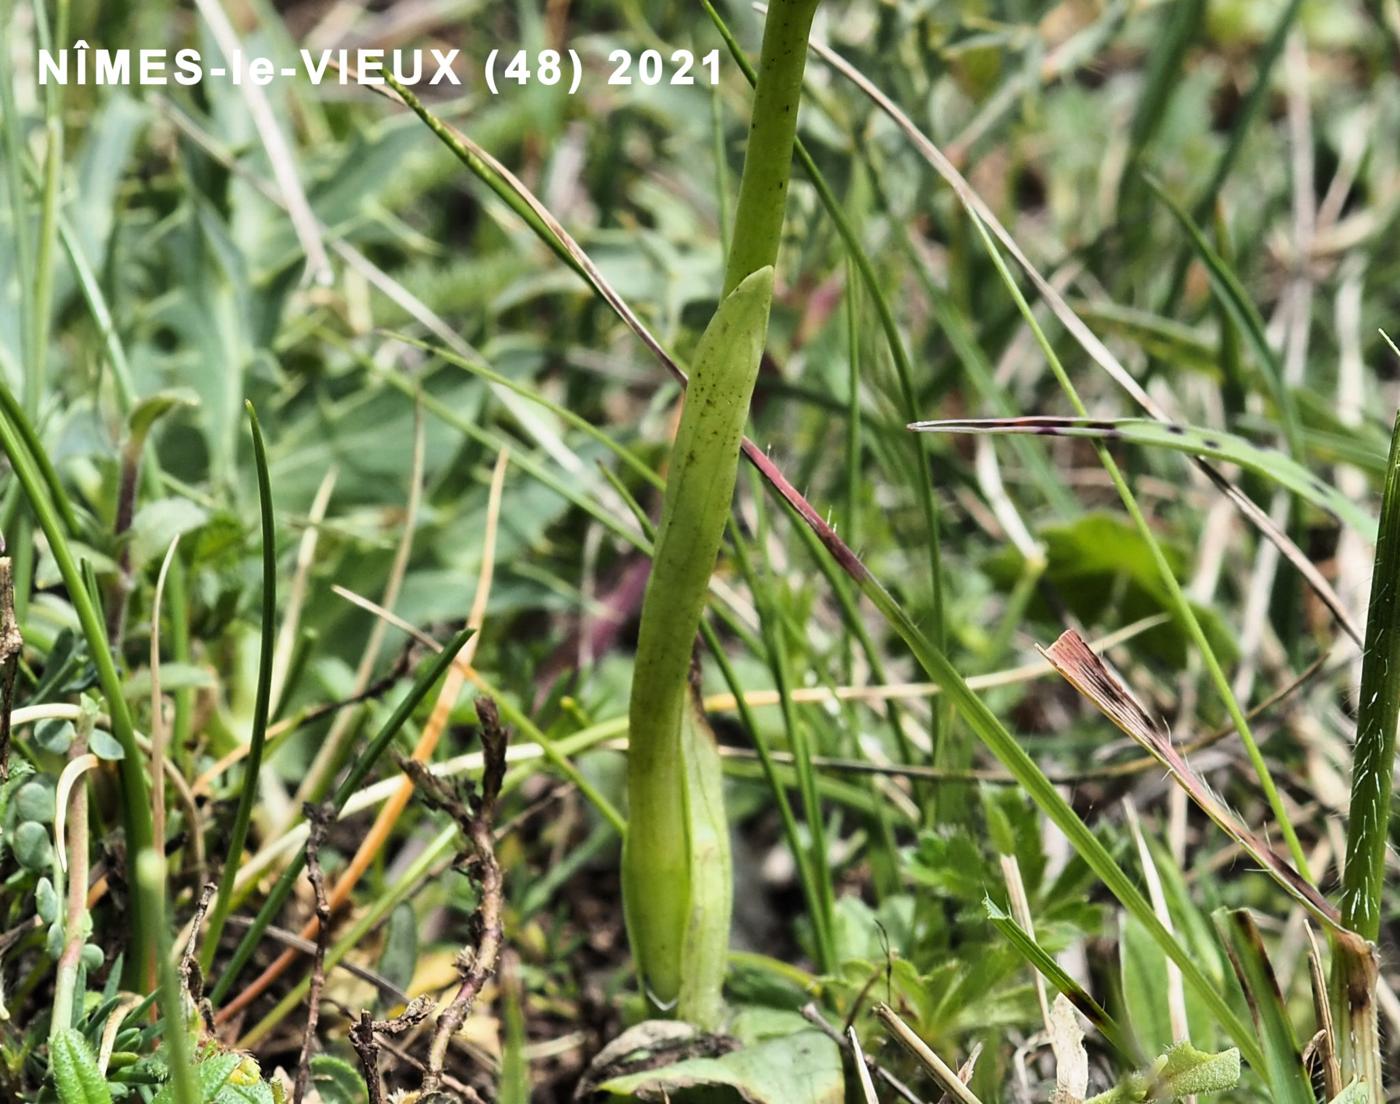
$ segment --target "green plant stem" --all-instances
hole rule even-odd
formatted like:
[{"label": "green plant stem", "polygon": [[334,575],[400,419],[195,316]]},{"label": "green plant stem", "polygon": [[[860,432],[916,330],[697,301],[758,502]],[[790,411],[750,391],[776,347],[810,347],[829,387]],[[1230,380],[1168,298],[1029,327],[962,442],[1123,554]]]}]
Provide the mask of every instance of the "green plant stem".
[{"label": "green plant stem", "polygon": [[164,858],[153,850],[146,850],[137,857],[138,893],[144,900],[146,911],[158,929],[159,1003],[163,1021],[163,1040],[167,1053],[174,1104],[198,1104],[201,1098],[197,1087],[183,992],[172,957],[170,932],[166,915],[166,873]]},{"label": "green plant stem", "polygon": [[[121,787],[121,816],[126,837],[128,872],[131,884],[136,884],[136,857],[151,845],[153,834],[150,799],[144,773],[144,757],[136,743],[133,724],[120,677],[108,645],[102,616],[94,603],[70,547],[59,514],[45,492],[42,478],[35,466],[43,461],[30,453],[23,443],[34,438],[7,388],[0,383],[0,442],[48,543],[84,635],[108,709],[113,734],[125,753],[118,767]],[[140,894],[132,898],[129,951],[125,966],[127,986],[133,989],[143,988],[153,961],[156,929],[145,915]],[[55,496],[61,495],[61,488],[54,486]]]},{"label": "green plant stem", "polygon": [[259,493],[262,543],[262,590],[259,669],[248,755],[245,761],[242,787],[215,900],[210,912],[208,927],[201,953],[201,966],[207,973],[211,967],[230,908],[234,884],[248,833],[253,808],[257,795],[269,717],[276,616],[276,537],[269,472],[263,436],[252,403],[246,405],[252,435]]},{"label": "green plant stem", "polygon": [[1342,882],[1341,911],[1344,924],[1372,943],[1379,937],[1392,797],[1397,720],[1400,716],[1400,434],[1400,416],[1396,417],[1384,490],[1365,632],[1348,823],[1346,858]]},{"label": "green plant stem", "polygon": [[758,270],[776,264],[783,226],[810,27],[818,5],[817,0],[775,0],[766,17],[748,141],[736,210],[733,236],[724,279],[723,295],[727,296],[739,283]]}]

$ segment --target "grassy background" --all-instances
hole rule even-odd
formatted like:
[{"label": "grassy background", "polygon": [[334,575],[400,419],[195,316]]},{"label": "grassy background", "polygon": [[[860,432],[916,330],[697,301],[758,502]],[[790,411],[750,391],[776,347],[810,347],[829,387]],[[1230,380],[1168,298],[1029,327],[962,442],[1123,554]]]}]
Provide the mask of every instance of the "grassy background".
[{"label": "grassy background", "polygon": [[[298,819],[301,782],[337,724],[351,755],[400,702],[423,647],[331,589],[362,594],[442,642],[477,609],[474,675],[499,696],[520,745],[542,738],[568,748],[622,736],[647,544],[625,496],[654,518],[680,391],[620,321],[409,112],[362,89],[279,81],[265,95],[302,200],[278,176],[246,90],[210,78],[195,89],[37,88],[35,10],[12,4],[3,15],[5,203],[0,204],[0,370],[32,420],[73,505],[75,552],[91,564],[139,731],[151,732],[149,661],[156,575],[172,537],[181,536],[162,632],[174,764],[198,803],[194,825],[171,789],[171,894],[183,922],[203,877],[190,829],[199,826],[215,874],[245,781],[240,765],[215,769],[253,730],[260,640],[273,632],[272,739],[258,781],[249,853],[274,845]],[[1380,336],[1397,311],[1397,25],[1383,3],[1006,3],[824,4],[817,33],[885,91],[954,161],[1023,249],[1173,420],[1279,447],[1374,518],[1396,398],[1396,360]],[[907,434],[912,420],[1073,412],[962,207],[894,126],[852,85],[814,57],[799,132],[862,250],[875,295],[805,174],[794,177],[770,337],[748,430],[947,654],[1135,878],[1149,855],[1180,939],[1246,1015],[1209,912],[1223,905],[1258,909],[1300,1042],[1313,1033],[1301,912],[1065,685],[1012,673],[1070,625],[1092,638],[1137,625],[1112,659],[1184,744],[1230,721],[1198,646],[1088,441]],[[1155,1054],[1172,1039],[1166,960],[947,707],[915,685],[923,671],[773,499],[742,471],[731,536],[713,584],[710,622],[731,670],[706,659],[706,692],[754,696],[749,712],[714,703],[728,764],[739,885],[731,998],[791,1010],[813,997],[879,1048],[870,1000],[887,999],[945,1057],[984,1045],[973,1083],[985,1100],[1054,1081],[1044,1049],[1020,1050],[1042,1026],[1033,972],[982,909],[1009,894],[1001,855],[1015,855],[1039,941]],[[289,59],[300,44],[460,47],[465,88],[424,99],[520,176],[683,364],[717,301],[751,92],[704,12],[683,4],[576,3],[227,6],[247,50]],[[591,1055],[636,1013],[615,878],[622,756],[609,747],[578,754],[569,773],[532,759],[514,774],[500,815],[510,957],[453,1063],[459,1078],[565,1100]],[[1255,736],[1320,887],[1338,884],[1358,653],[1312,593],[1179,453],[1129,442],[1110,445],[1242,706],[1258,706],[1322,656],[1323,670],[1260,717]],[[445,872],[444,822],[416,802],[386,825],[336,936],[362,920],[348,956],[414,994],[446,987],[475,902],[468,880]],[[15,781],[6,790],[5,979],[7,1092],[35,1099],[54,968],[33,910],[52,858],[20,849],[21,825],[52,823],[52,791],[69,745],[53,726],[17,729]],[[72,600],[12,478],[1,502],[27,645],[15,704],[70,702],[89,685]],[[1243,469],[1237,480],[1290,534],[1363,624],[1374,536],[1278,494],[1266,474]],[[188,6],[77,3],[44,16],[58,42],[217,49],[207,22]],[[587,67],[579,95],[537,85],[490,94],[478,76],[489,49],[575,47]],[[608,88],[608,52],[720,48],[720,86]],[[305,1006],[280,1000],[307,971],[301,959],[224,1036],[253,1041],[265,1067],[295,1067]],[[1246,821],[1283,846],[1240,740],[1225,738],[1191,760]],[[267,441],[279,578],[276,616],[265,626],[257,480],[243,402],[255,403]],[[1137,416],[1133,402],[1046,313],[1048,336],[1093,417]],[[91,774],[93,869],[119,871],[117,769],[106,760]],[[346,1010],[394,1002],[334,969],[320,1029],[329,1051],[345,1056]],[[123,940],[116,892],[95,906],[98,994]],[[475,748],[471,693],[462,694],[431,757],[444,761]],[[324,861],[334,881],[375,815],[360,811],[331,833]],[[317,283],[287,203],[313,211],[333,278]],[[1143,172],[1193,214],[1220,263],[1211,269]],[[130,499],[124,484],[149,398],[166,392]],[[1213,1016],[1186,998],[1192,1042],[1210,1051],[1227,1045]],[[737,4],[720,10],[752,56],[760,22]],[[1091,1038],[1095,1090],[1123,1066]],[[405,755],[430,724],[427,703],[396,739]],[[266,884],[234,893],[234,915],[255,913]],[[1260,315],[1260,344],[1222,272]],[[277,921],[295,930],[310,912],[302,896]],[[322,715],[369,683],[370,701]]]}]

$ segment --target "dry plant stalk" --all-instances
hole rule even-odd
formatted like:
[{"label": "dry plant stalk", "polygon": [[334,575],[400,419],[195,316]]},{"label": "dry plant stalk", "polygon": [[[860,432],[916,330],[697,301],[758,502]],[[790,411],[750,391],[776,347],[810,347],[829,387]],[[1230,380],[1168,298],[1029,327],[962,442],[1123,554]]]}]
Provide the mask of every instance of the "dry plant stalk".
[{"label": "dry plant stalk", "polygon": [[493,820],[506,768],[507,730],[502,726],[495,701],[482,695],[476,702],[481,728],[484,768],[479,794],[462,798],[418,760],[405,760],[402,765],[425,802],[449,815],[460,827],[469,847],[457,867],[477,881],[481,900],[473,922],[478,934],[474,946],[463,949],[456,962],[462,979],[457,992],[438,1017],[420,1090],[425,1098],[440,1089],[447,1050],[452,1037],[461,1028],[485,984],[495,972],[503,942],[502,911],[502,872],[494,853]]},{"label": "dry plant stalk", "polygon": [[400,1015],[384,1021],[374,1021],[368,1010],[362,1010],[358,1021],[351,1026],[349,1033],[350,1041],[360,1061],[367,1087],[369,1104],[385,1104],[385,1095],[378,1062],[380,1048],[376,1035],[395,1036],[410,1030],[430,1015],[433,1002],[428,998],[420,997],[411,1002]]},{"label": "dry plant stalk", "polygon": [[310,829],[305,848],[308,880],[313,889],[317,927],[306,1026],[293,1091],[293,1104],[302,1104],[309,1083],[310,1063],[318,1025],[320,1004],[325,981],[325,957],[331,914],[319,853],[332,820],[331,811],[324,806],[307,803],[303,809]]},{"label": "dry plant stalk", "polygon": [[[0,779],[9,779],[9,754],[14,685],[24,641],[18,625],[14,605],[14,591],[11,561],[8,556],[0,557]],[[4,547],[3,538],[0,538],[0,552]]]}]

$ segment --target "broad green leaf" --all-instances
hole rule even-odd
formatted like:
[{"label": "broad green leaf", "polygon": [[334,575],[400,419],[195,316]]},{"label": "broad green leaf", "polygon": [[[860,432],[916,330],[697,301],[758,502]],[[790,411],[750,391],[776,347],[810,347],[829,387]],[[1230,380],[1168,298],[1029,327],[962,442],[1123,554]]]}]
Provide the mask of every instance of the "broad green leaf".
[{"label": "broad green leaf", "polygon": [[366,1088],[360,1072],[344,1060],[328,1055],[316,1055],[311,1059],[310,1068],[312,1084],[320,1095],[323,1104],[363,1104],[366,1099]]},{"label": "broad green leaf", "polygon": [[50,1040],[50,1067],[60,1104],[112,1104],[111,1091],[97,1065],[95,1057],[82,1035],[73,1029],[64,1029],[56,1033]]},{"label": "broad green leaf", "polygon": [[174,538],[199,528],[209,520],[208,512],[189,500],[181,498],[167,498],[151,502],[141,507],[134,516],[130,531],[132,563],[140,568],[163,554]]},{"label": "broad green leaf", "polygon": [[698,746],[713,739],[689,706],[692,652],[732,501],[744,423],[765,340],[774,272],[767,266],[744,280],[723,300],[701,338],[674,446],[650,576],[643,603],[630,705],[630,752],[628,760],[629,829],[624,843],[623,882],[627,926],[644,984],[659,1008],[697,999],[701,1007],[680,1009],[682,1016],[703,1023],[715,1018],[728,938],[728,878],[727,832],[714,753]]}]

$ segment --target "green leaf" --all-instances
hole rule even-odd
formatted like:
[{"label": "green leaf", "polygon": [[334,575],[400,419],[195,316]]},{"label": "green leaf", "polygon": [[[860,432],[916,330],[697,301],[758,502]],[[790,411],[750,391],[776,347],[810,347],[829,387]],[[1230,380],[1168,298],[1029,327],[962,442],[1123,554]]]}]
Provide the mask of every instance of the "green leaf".
[{"label": "green leaf", "polygon": [[1287,1007],[1263,943],[1262,936],[1249,911],[1244,909],[1221,909],[1212,914],[1246,997],[1264,1050],[1265,1068],[1259,1071],[1265,1078],[1277,1104],[1313,1104],[1315,1099],[1307,1072],[1303,1065]]},{"label": "green leaf", "polygon": [[732,501],[744,424],[765,340],[773,287],[773,269],[767,266],[744,280],[722,301],[700,340],[674,446],[650,577],[643,602],[630,704],[630,753],[628,759],[629,828],[624,842],[623,881],[626,921],[641,977],[657,1007],[667,1008],[684,998],[681,1016],[706,1025],[717,1017],[729,931],[727,834],[712,734],[689,702],[692,652]]},{"label": "green leaf", "polygon": [[625,1098],[648,1101],[742,1102],[746,1104],[839,1104],[844,1098],[844,1076],[840,1051],[829,1038],[817,1031],[805,1031],[749,1046],[718,1058],[692,1058],[666,1067],[608,1080],[600,1090]]},{"label": "green leaf", "polygon": [[348,1063],[331,1055],[317,1055],[311,1059],[310,1067],[312,1083],[324,1104],[363,1104],[367,1096],[365,1086],[360,1073]]},{"label": "green leaf", "polygon": [[60,1104],[112,1104],[111,1092],[88,1045],[80,1033],[71,1029],[65,1029],[57,1032],[50,1040],[50,1067]]},{"label": "green leaf", "polygon": [[1369,1093],[1365,1084],[1359,1081],[1353,1081],[1344,1087],[1328,1104],[1368,1104],[1369,1098]]},{"label": "green leaf", "polygon": [[16,858],[26,869],[36,873],[43,873],[51,868],[53,857],[53,850],[48,828],[42,823],[35,821],[23,821],[15,828],[11,842],[11,846]]},{"label": "green leaf", "polygon": [[54,886],[51,880],[46,876],[40,878],[36,884],[35,895],[36,911],[43,922],[49,924],[55,923],[58,919],[60,903]]},{"label": "green leaf", "polygon": [[1198,1051],[1186,1041],[1172,1047],[1156,1060],[1149,1069],[1132,1074],[1112,1089],[1089,1100],[1086,1104],[1135,1104],[1146,1101],[1173,1100],[1188,1096],[1229,1091],[1237,1085],[1240,1074],[1240,1052],[1233,1048],[1217,1054]]},{"label": "green leaf", "polygon": [[143,566],[162,556],[174,538],[200,528],[209,520],[208,511],[184,498],[166,498],[145,504],[135,514],[130,528],[131,556],[134,565]]},{"label": "green leaf", "polygon": [[117,761],[124,758],[124,750],[111,734],[101,729],[93,729],[89,739],[89,748],[98,758],[109,761]]},{"label": "green leaf", "polygon": [[191,407],[199,405],[199,396],[190,388],[176,388],[158,392],[143,398],[134,406],[128,417],[128,428],[133,440],[142,444],[157,420],[178,407]]}]

